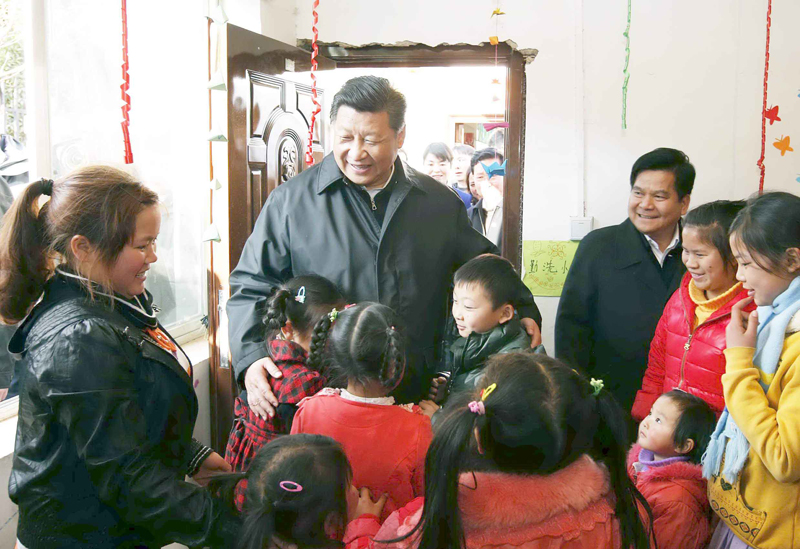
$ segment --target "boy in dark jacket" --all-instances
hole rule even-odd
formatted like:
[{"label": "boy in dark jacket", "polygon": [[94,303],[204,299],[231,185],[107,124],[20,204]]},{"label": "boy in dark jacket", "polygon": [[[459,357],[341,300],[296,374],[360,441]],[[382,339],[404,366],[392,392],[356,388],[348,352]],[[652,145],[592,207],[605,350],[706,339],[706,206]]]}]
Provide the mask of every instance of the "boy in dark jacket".
[{"label": "boy in dark jacket", "polygon": [[[491,254],[483,254],[471,260],[456,271],[454,278],[453,303],[452,313],[459,336],[450,347],[444,371],[432,381],[430,398],[441,405],[452,392],[475,389],[483,375],[485,362],[491,355],[530,348],[530,337],[521,325],[515,310],[513,289],[519,283],[519,277],[511,263],[507,259]],[[540,345],[536,351],[544,352]]]}]

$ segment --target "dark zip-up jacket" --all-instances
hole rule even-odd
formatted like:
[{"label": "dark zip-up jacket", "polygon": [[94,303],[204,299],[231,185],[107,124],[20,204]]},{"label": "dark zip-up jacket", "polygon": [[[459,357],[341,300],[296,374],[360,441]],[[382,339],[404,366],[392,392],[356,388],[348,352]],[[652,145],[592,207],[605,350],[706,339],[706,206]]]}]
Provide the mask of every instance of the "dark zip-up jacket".
[{"label": "dark zip-up jacket", "polygon": [[[231,275],[231,297],[227,305],[231,349],[236,377],[241,382],[245,370],[255,361],[266,356],[262,318],[266,301],[272,288],[293,277],[311,273],[323,276],[337,284],[351,302],[372,301],[382,303],[394,309],[404,321],[410,349],[405,385],[412,401],[427,392],[430,376],[442,354],[439,345],[442,341],[453,274],[458,267],[481,253],[498,253],[497,248],[471,228],[463,205],[452,190],[396,160],[394,176],[388,186],[375,199],[378,216],[373,210],[370,199],[361,187],[347,182],[331,154],[318,164],[306,170],[271,193],[242,252],[238,265]],[[541,316],[527,287],[520,280],[516,304],[521,316],[531,318],[541,326]]]},{"label": "dark zip-up jacket", "polygon": [[160,547],[175,541],[191,546],[222,545],[236,535],[238,521],[228,514],[227,507],[210,496],[209,492],[183,479],[209,451],[191,438],[198,408],[191,377],[172,354],[146,339],[141,324],[99,296],[92,303],[80,283],[57,273],[47,284],[43,298],[24,321],[12,339],[10,349],[19,356],[20,402],[15,451],[9,483],[9,496],[19,507],[18,538],[28,549]]},{"label": "dark zip-up jacket", "polygon": [[460,337],[451,345],[452,361],[450,376],[448,383],[448,393],[474,389],[480,381],[484,373],[486,360],[492,355],[530,348],[531,339],[518,320],[515,318],[503,324],[500,324],[490,331],[485,333],[478,333],[474,332],[465,337]]}]

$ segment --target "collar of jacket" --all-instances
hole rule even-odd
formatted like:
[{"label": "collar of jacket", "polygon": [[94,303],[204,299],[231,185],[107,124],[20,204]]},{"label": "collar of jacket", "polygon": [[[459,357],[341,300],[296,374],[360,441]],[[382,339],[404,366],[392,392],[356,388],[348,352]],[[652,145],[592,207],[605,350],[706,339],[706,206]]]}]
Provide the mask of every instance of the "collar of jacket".
[{"label": "collar of jacket", "polygon": [[[684,318],[688,325],[690,330],[700,326],[694,326],[696,310],[697,306],[689,294],[689,284],[691,280],[691,274],[687,271],[682,278],[679,290],[680,299],[683,306]],[[740,290],[730,300],[715,311],[702,323],[705,324],[730,316],[733,306],[740,301],[748,297],[748,291],[741,287]],[[742,309],[747,313],[754,311],[757,306],[752,302]]]},{"label": "collar of jacket", "polygon": [[305,364],[308,354],[300,345],[292,341],[281,340],[276,338],[269,342],[269,353],[273,361],[284,363],[292,363]]},{"label": "collar of jacket", "polygon": [[[653,253],[643,234],[636,229],[629,217],[619,226],[621,230],[617,232],[616,241],[616,254],[615,263],[616,267],[621,269],[641,262],[648,258],[647,254],[653,254]],[[682,237],[679,236],[679,242],[675,249],[680,251],[682,244]],[[682,220],[678,221],[679,235],[681,235],[682,229]]]},{"label": "collar of jacket", "polygon": [[507,536],[519,537],[521,541],[530,538],[532,529],[539,536],[545,535],[558,536],[569,530],[582,530],[588,525],[592,528],[596,522],[606,522],[613,513],[613,508],[607,498],[610,491],[609,478],[605,468],[585,455],[566,467],[549,475],[519,475],[495,472],[476,472],[462,473],[460,477],[459,505],[465,530],[472,545],[482,545],[475,537],[496,537],[500,531],[505,544],[516,545]]},{"label": "collar of jacket", "polygon": [[689,481],[681,485],[701,504],[707,503],[706,483],[702,476],[702,466],[691,462],[677,462],[659,467],[650,467],[644,471],[633,473],[633,465],[638,459],[641,449],[640,445],[634,443],[629,452],[627,458],[627,466],[629,474],[635,474],[635,484],[646,483],[652,481]]},{"label": "collar of jacket", "polygon": [[[146,290],[138,296],[138,300],[131,300],[115,294],[116,298],[130,304],[130,307],[102,295],[95,295],[95,300],[110,308],[114,309],[140,329],[158,327],[159,325],[156,315],[157,310],[154,306],[152,294]],[[51,291],[56,301],[82,295],[88,298],[90,297],[85,287],[80,281],[57,272],[48,280],[46,291]],[[90,282],[94,291],[105,293],[105,289],[97,283]],[[62,266],[60,269],[71,274],[76,274]]]},{"label": "collar of jacket", "polygon": [[[321,194],[335,183],[344,179],[344,175],[338,166],[332,152],[324,157],[319,166],[316,179],[316,184],[317,194]],[[423,192],[427,192],[415,175],[411,170],[407,171],[402,161],[397,157],[394,162],[395,174],[395,179],[399,182],[407,182],[412,187]]]},{"label": "collar of jacket", "polygon": [[[450,346],[456,360],[455,366],[459,374],[482,366],[485,360],[516,340],[528,335],[523,328],[519,320],[516,316],[507,322],[499,325],[487,333],[472,333],[465,337],[460,337]],[[470,362],[471,368],[467,369],[461,368],[466,361]]]}]

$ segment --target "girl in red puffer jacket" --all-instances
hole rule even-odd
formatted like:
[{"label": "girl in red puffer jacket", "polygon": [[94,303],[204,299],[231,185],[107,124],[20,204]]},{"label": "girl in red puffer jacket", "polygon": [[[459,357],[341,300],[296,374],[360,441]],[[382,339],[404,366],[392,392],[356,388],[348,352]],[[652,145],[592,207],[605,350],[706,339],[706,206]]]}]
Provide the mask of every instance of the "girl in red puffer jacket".
[{"label": "girl in red puffer jacket", "polygon": [[704,399],[719,417],[724,405],[721,377],[725,372],[725,331],[729,322],[732,305],[747,297],[747,292],[736,279],[736,265],[728,239],[728,231],[736,215],[746,204],[742,201],[717,201],[694,208],[686,217],[682,231],[683,261],[687,270],[680,287],[669,300],[659,322],[651,345],[647,369],[643,379],[642,388],[637,394],[632,410],[633,418],[640,422],[649,412],[656,399],[665,392],[678,388]]}]

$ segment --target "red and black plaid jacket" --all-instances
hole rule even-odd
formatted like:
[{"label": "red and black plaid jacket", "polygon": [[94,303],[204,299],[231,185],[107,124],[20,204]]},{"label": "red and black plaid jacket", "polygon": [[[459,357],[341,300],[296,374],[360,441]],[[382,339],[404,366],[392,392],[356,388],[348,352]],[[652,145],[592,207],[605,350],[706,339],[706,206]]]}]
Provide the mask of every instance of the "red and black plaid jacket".
[{"label": "red and black plaid jacket", "polygon": [[305,350],[294,342],[274,340],[270,344],[270,355],[283,374],[281,378],[271,380],[271,385],[278,402],[278,413],[271,418],[264,420],[252,411],[243,399],[237,398],[235,404],[235,418],[227,445],[225,458],[232,466],[234,471],[246,471],[257,451],[263,446],[280,435],[289,433],[296,405],[303,399],[317,393],[325,386],[326,380],[322,374],[309,368],[305,364],[308,355]]}]

